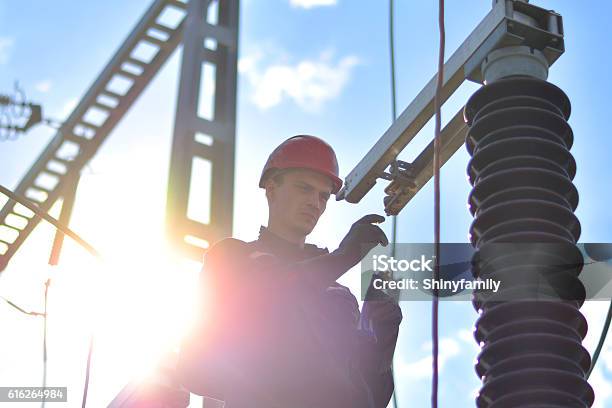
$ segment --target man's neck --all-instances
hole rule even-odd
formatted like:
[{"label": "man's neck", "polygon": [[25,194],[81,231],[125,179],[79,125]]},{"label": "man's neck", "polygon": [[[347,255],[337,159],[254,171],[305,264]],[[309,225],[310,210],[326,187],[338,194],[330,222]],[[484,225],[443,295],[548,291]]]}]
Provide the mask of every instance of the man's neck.
[{"label": "man's neck", "polygon": [[302,249],[305,244],[305,239],[306,237],[301,234],[294,231],[270,220],[269,224],[267,229],[274,234],[285,240],[300,246]]}]

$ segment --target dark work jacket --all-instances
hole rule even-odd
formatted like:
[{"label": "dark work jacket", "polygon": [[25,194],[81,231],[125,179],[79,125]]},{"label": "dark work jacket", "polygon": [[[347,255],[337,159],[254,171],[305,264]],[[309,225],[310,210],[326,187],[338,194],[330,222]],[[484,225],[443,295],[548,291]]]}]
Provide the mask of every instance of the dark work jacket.
[{"label": "dark work jacket", "polygon": [[323,290],[301,281],[298,269],[301,261],[327,254],[327,250],[308,244],[302,248],[277,236],[262,226],[258,240],[248,243],[233,239],[226,239],[214,245],[206,254],[202,275],[203,295],[202,313],[193,329],[182,345],[179,361],[179,376],[184,386],[192,392],[225,401],[225,408],[385,408],[395,387],[389,367],[381,367],[379,360],[388,351],[381,348],[395,347],[398,326],[389,327],[384,346],[374,337],[358,328],[360,314],[357,301],[347,288],[335,282]]}]

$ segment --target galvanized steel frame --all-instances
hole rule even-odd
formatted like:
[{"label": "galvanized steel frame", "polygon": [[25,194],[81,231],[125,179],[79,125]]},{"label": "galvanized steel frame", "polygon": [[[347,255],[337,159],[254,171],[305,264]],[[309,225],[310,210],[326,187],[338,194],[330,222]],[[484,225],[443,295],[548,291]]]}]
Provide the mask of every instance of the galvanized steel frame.
[{"label": "galvanized steel frame", "polygon": [[[172,243],[185,254],[196,260],[201,260],[204,250],[213,242],[232,234],[235,149],[238,29],[239,0],[192,0],[189,4],[185,30],[181,71],[170,166],[169,183],[167,193],[167,231]],[[210,162],[211,168],[209,207],[209,224],[188,217],[193,163],[196,158]],[[202,86],[207,86],[203,77],[203,64],[211,64],[215,69],[213,118],[203,119],[198,113]],[[216,25],[208,17],[213,7],[217,7]],[[192,180],[196,182],[205,182],[205,180]]]}]

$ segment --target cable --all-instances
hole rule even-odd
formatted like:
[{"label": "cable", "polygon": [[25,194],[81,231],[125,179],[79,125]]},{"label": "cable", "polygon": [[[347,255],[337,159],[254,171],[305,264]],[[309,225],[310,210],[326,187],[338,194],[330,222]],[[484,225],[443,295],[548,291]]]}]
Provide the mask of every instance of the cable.
[{"label": "cable", "polygon": [[[395,121],[397,117],[396,108],[396,94],[395,71],[394,41],[394,0],[390,0],[389,5],[389,33],[390,55],[390,65],[391,93],[392,119],[392,121]],[[393,219],[397,218],[393,215]]]},{"label": "cable", "polygon": [[86,402],[87,398],[89,381],[90,375],[91,362],[93,346],[94,338],[93,333],[90,337],[89,350],[87,359],[86,370],[86,374],[83,394],[82,401],[82,408],[86,408]]},{"label": "cable", "polygon": [[0,298],[1,298],[11,306],[22,313],[33,316],[43,316],[43,318],[46,314],[46,310],[45,313],[44,313],[29,311],[27,311],[17,305],[13,302],[3,296],[0,296]]},{"label": "cable", "polygon": [[[440,255],[440,145],[441,119],[441,92],[443,84],[444,53],[445,47],[444,6],[444,0],[439,0],[439,12],[438,17],[440,38],[439,43],[438,68],[436,89],[434,101],[435,113],[434,159],[434,233],[435,257],[434,280],[439,281]],[[432,310],[432,358],[432,382],[431,403],[433,408],[437,408],[438,404],[438,351],[439,344],[438,323],[439,303],[437,286],[433,289]]]},{"label": "cable", "polygon": [[[43,326],[43,374],[42,385],[43,391],[46,387],[47,363],[47,301],[48,287],[50,283],[50,279],[48,279],[45,284],[44,301],[44,313],[37,312],[27,311],[17,305],[3,296],[0,296],[5,301],[11,306],[21,312],[27,315],[43,317],[44,321]],[[41,408],[45,408],[45,398],[43,394],[43,398]]]},{"label": "cable", "polygon": [[[389,26],[390,68],[391,90],[392,123],[396,120],[397,116],[396,109],[396,94],[395,73],[394,40],[394,0],[389,0]],[[391,257],[395,257],[396,251],[397,229],[397,214],[392,217],[392,227],[391,250]],[[396,390],[397,388],[394,386],[394,390],[392,394],[393,407],[398,408],[398,400]],[[391,367],[391,374],[393,382],[395,385],[395,377],[394,366],[392,362]]]},{"label": "cable", "polygon": [[598,344],[592,358],[591,366],[586,376],[587,380],[590,376],[593,370],[601,352],[607,336],[610,326],[612,319],[612,300],[611,300],[606,318]]},{"label": "cable", "polygon": [[[43,376],[42,385],[43,391],[46,387],[47,361],[47,296],[48,288],[50,281],[49,279],[45,284],[44,309],[44,313],[36,312],[29,312],[18,306],[14,303],[1,295],[0,297],[8,303],[8,304],[24,314],[34,316],[42,316],[44,320],[43,333]],[[43,398],[41,408],[45,408],[45,399],[43,394]]]},{"label": "cable", "polygon": [[[65,234],[74,240],[96,258],[101,258],[100,254],[97,250],[69,228],[68,226],[64,225],[52,217],[24,198],[16,194],[0,184],[0,192],[27,208]],[[82,404],[82,408],[85,408],[89,381],[91,361],[93,350],[93,333],[90,339],[87,362],[86,369],[86,374]],[[25,311],[6,299],[5,300],[10,304],[25,313]]]},{"label": "cable", "polygon": [[[44,317],[43,340],[43,377],[42,384],[43,390],[46,388],[47,368],[47,320],[48,290],[51,282],[50,278],[45,282],[44,301]],[[43,398],[41,408],[45,408],[45,397],[43,392]]]}]

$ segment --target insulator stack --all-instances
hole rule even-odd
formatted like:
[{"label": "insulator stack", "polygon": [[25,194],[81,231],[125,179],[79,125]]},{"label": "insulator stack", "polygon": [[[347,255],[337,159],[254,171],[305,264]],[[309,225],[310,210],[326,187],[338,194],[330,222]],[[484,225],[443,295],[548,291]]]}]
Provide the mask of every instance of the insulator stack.
[{"label": "insulator stack", "polygon": [[585,299],[585,289],[578,277],[583,267],[583,257],[575,245],[580,235],[580,224],[574,213],[578,204],[578,193],[572,182],[577,166],[569,151],[573,142],[573,133],[567,122],[570,115],[570,101],[561,89],[543,80],[527,77],[508,77],[485,85],[470,98],[464,111],[469,130],[466,145],[472,157],[468,166],[469,180],[473,187],[469,197],[469,207],[474,219],[470,229],[470,240],[476,250],[473,260],[473,272],[475,277],[502,281],[498,293],[474,292],[473,305],[480,315],[476,325],[475,338],[482,348],[477,360],[476,371],[483,383],[476,402],[480,408],[546,407],[581,408],[593,405],[594,393],[585,377],[592,363],[588,352],[581,344],[587,332],[587,322],[579,310]]}]

